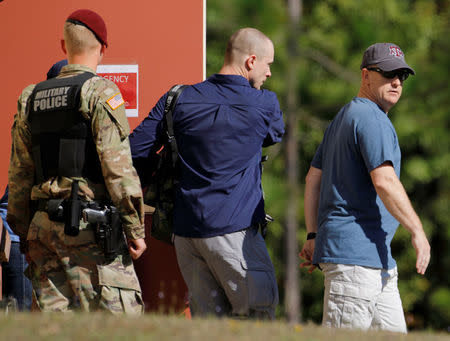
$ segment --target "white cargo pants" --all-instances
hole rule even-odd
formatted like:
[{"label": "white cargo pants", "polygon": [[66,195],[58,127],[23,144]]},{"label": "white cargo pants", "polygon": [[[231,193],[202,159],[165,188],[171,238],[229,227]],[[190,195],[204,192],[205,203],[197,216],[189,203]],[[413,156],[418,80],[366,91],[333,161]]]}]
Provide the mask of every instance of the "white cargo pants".
[{"label": "white cargo pants", "polygon": [[364,330],[373,329],[407,333],[406,325],[401,300],[397,286],[398,274],[396,267],[390,270],[378,269],[354,265],[350,265],[326,263],[320,263],[325,277],[325,287],[322,325],[329,327],[360,329]]}]

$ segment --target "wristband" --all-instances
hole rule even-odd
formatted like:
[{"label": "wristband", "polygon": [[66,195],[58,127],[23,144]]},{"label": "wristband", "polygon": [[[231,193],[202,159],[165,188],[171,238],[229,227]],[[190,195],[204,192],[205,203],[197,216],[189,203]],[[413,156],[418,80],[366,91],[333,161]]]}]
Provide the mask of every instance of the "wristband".
[{"label": "wristband", "polygon": [[316,237],[316,232],[311,232],[307,234],[307,238],[305,239],[309,240],[317,238]]}]

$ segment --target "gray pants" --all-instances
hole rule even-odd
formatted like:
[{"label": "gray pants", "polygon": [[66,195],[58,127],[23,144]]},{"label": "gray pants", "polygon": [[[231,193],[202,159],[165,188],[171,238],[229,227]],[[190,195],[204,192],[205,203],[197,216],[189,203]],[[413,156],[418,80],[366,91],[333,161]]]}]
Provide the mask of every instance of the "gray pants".
[{"label": "gray pants", "polygon": [[278,291],[273,264],[270,259],[264,240],[255,228],[250,228],[239,232],[208,238],[193,238],[175,237],[175,247],[179,266],[184,279],[188,287],[191,313],[195,315],[238,316],[275,319],[275,308],[278,303]]}]

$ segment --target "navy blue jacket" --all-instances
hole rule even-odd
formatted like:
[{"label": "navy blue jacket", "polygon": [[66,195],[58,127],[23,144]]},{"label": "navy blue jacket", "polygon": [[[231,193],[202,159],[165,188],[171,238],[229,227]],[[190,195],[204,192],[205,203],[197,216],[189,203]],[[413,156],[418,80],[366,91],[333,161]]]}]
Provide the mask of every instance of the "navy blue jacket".
[{"label": "navy blue jacket", "polygon": [[[203,82],[187,87],[180,96],[173,114],[174,128],[181,164],[180,184],[176,191],[174,219],[174,231],[177,236],[200,238],[216,236],[239,231],[264,220],[265,215],[261,181],[261,164],[262,148],[281,141],[284,130],[282,115],[275,92],[254,89],[244,77],[233,75],[225,75],[215,74]],[[166,93],[160,99],[150,113],[133,132],[130,136],[131,151],[134,159],[147,157],[156,148],[156,144],[162,133],[162,123]]]}]

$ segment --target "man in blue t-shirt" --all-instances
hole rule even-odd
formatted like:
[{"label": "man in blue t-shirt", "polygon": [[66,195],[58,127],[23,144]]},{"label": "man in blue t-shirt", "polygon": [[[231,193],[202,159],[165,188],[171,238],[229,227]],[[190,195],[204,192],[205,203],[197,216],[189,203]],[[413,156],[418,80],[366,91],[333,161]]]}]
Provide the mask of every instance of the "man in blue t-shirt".
[{"label": "man in blue t-shirt", "polygon": [[397,266],[391,254],[390,243],[400,222],[410,233],[417,257],[416,269],[419,274],[424,274],[430,259],[430,247],[419,218],[415,212],[399,179],[401,155],[396,132],[387,115],[388,111],[397,103],[402,93],[403,82],[415,71],[405,63],[403,51],[392,43],[378,43],[371,46],[365,51],[361,66],[361,85],[358,96],[342,108],[327,129],[322,142],[317,150],[306,178],[305,199],[305,219],[308,235],[300,256],[306,260],[301,266],[308,267],[311,273],[318,264],[323,271],[325,284],[323,322],[324,326],[366,329],[380,329],[407,333],[407,329],[397,286]]},{"label": "man in blue t-shirt", "polygon": [[[179,266],[190,293],[190,308],[193,315],[223,315],[252,316],[274,318],[275,307],[278,302],[278,292],[274,270],[263,239],[258,232],[258,227],[265,219],[264,203],[261,185],[261,168],[262,148],[280,142],[284,131],[282,115],[276,95],[272,92],[260,89],[265,80],[271,76],[270,67],[274,58],[274,47],[270,39],[258,30],[251,28],[245,28],[236,32],[229,40],[223,66],[219,73],[200,83],[186,87],[179,98],[173,114],[174,131],[179,152],[180,166],[180,177],[176,192],[174,215],[175,247]],[[158,102],[149,115],[130,135],[130,144],[134,160],[147,157],[153,152],[162,133],[161,125],[167,93]]]}]

